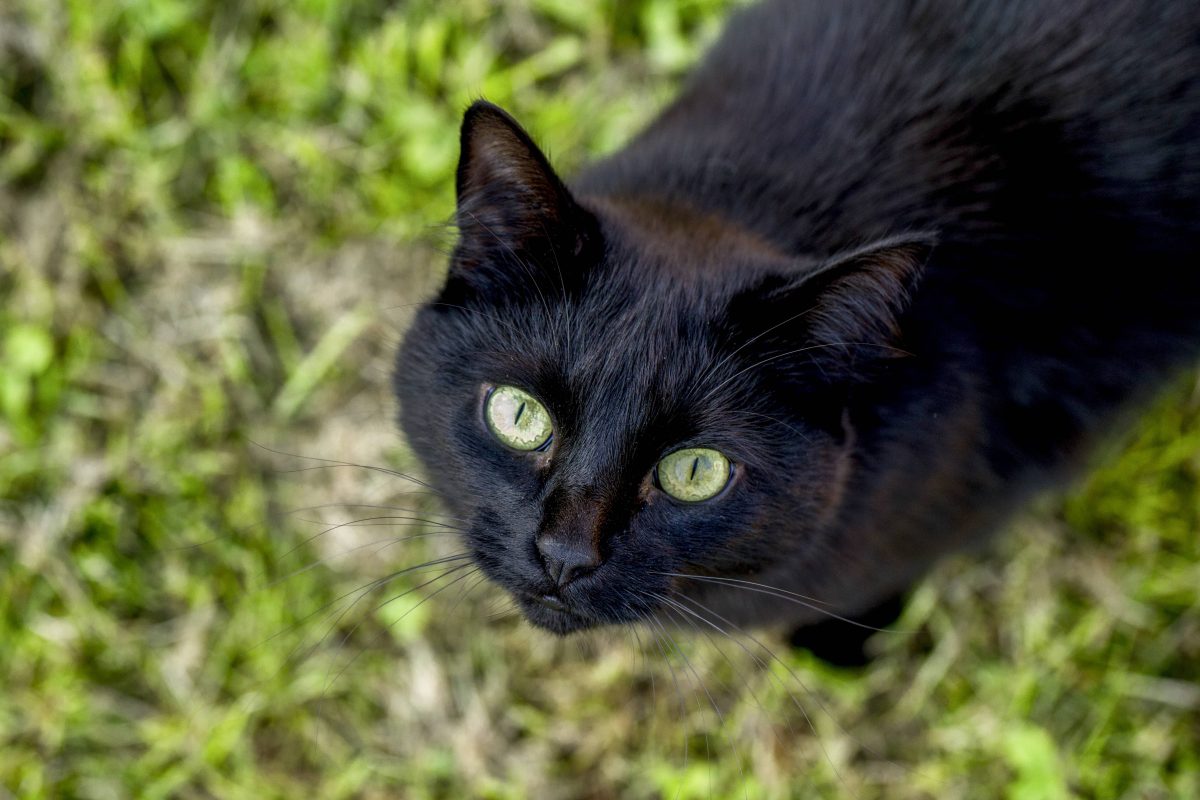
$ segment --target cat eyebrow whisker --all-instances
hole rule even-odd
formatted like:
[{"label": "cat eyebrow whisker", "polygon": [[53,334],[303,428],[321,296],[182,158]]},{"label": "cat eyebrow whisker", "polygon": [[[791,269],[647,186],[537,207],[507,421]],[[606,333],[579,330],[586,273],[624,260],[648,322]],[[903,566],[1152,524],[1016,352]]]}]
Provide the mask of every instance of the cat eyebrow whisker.
[{"label": "cat eyebrow whisker", "polygon": [[718,370],[722,366],[744,349],[760,339],[781,327],[799,319],[817,309],[819,307],[814,305],[776,324],[754,336],[739,346],[706,371],[697,382],[702,383]]},{"label": "cat eyebrow whisker", "polygon": [[479,315],[506,327],[511,331],[515,333],[518,338],[528,343],[532,343],[534,340],[527,332],[519,328],[513,324],[493,314],[489,314],[480,310],[463,305],[450,303],[439,301],[433,301],[427,304],[433,306],[438,306],[457,309]]},{"label": "cat eyebrow whisker", "polygon": [[475,214],[469,210],[465,210],[467,214],[502,246],[513,258],[529,278],[540,299],[548,321],[554,321],[555,317],[537,279],[537,275],[525,260],[521,259],[509,244],[500,237]]},{"label": "cat eyebrow whisker", "polygon": [[728,377],[700,398],[700,401],[707,400],[721,388],[733,380],[750,371],[773,361],[783,358],[819,349],[835,347],[871,347],[891,351],[901,355],[912,356],[915,355],[894,346],[873,342],[855,342],[843,341],[816,344],[779,353],[763,359],[739,371]]},{"label": "cat eyebrow whisker", "polygon": [[748,416],[762,417],[790,430],[807,443],[813,441],[807,434],[799,430],[790,424],[773,416],[759,412],[745,410],[741,410],[737,413]]},{"label": "cat eyebrow whisker", "polygon": [[[572,322],[570,318],[570,302],[560,261],[557,255],[557,248],[552,245],[549,249],[553,258],[563,298],[561,309],[564,309],[563,322],[565,345],[565,350],[569,358],[572,351],[571,332]],[[538,223],[547,241],[551,239],[543,220],[539,218]]]}]

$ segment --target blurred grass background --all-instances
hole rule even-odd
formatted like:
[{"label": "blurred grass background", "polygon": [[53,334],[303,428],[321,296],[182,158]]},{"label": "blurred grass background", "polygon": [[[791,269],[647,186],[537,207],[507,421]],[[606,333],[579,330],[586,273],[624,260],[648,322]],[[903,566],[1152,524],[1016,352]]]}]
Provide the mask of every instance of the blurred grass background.
[{"label": "blurred grass background", "polygon": [[986,554],[950,560],[921,586],[895,633],[875,637],[881,658],[859,675],[830,671],[764,633],[779,659],[697,633],[662,642],[646,629],[557,641],[526,628],[492,589],[432,569],[374,583],[398,569],[457,551],[437,525],[373,518],[401,513],[353,505],[396,505],[438,520],[427,499],[392,475],[299,456],[416,470],[393,428],[388,361],[413,305],[438,284],[450,215],[458,115],[474,96],[506,105],[540,137],[564,171],[617,146],[666,98],[730,9],[725,0],[525,0],[385,3],[372,0],[5,0],[0,18],[0,798],[393,798],[1198,798],[1200,794],[1200,400],[1194,375],[1178,383],[1068,497],[1047,499]]}]

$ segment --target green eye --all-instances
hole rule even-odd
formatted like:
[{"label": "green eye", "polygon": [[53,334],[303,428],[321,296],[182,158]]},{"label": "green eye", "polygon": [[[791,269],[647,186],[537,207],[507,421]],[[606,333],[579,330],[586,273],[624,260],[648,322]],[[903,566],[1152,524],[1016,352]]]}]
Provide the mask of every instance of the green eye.
[{"label": "green eye", "polygon": [[504,444],[516,450],[527,451],[538,450],[548,443],[553,432],[553,426],[546,408],[529,393],[513,386],[499,386],[490,392],[487,398],[484,413],[486,422],[493,435]]},{"label": "green eye", "polygon": [[670,453],[658,463],[656,472],[659,484],[663,491],[672,497],[685,502],[697,502],[709,499],[721,492],[727,484],[731,476],[730,462],[720,451],[707,448],[687,448]]}]

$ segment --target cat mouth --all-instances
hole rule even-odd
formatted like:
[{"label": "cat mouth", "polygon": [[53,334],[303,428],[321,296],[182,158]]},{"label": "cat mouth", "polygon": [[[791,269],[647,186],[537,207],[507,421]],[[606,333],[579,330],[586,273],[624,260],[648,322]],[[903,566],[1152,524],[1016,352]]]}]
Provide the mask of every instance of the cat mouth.
[{"label": "cat mouth", "polygon": [[541,595],[521,593],[516,593],[515,596],[526,618],[534,625],[559,635],[564,635],[596,626],[599,622],[572,609],[560,598],[549,594]]}]

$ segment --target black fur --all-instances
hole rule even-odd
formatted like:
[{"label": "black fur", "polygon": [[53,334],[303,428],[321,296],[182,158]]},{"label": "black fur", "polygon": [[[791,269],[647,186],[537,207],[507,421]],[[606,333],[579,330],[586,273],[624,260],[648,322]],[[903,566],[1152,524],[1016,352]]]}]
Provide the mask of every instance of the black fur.
[{"label": "black fur", "polygon": [[[772,595],[663,575],[681,573],[749,580],[818,598],[840,613],[857,614],[904,590],[939,555],[977,540],[996,526],[1029,491],[1061,476],[1119,411],[1200,353],[1200,7],[1192,0],[778,0],[739,13],[677,100],[625,148],[586,171],[567,188],[517,123],[483,101],[466,111],[458,182],[460,238],[441,297],[422,309],[401,350],[395,378],[403,429],[455,514],[471,521],[468,542],[487,575],[514,594],[533,623],[558,632],[652,615],[671,591],[698,600],[731,623],[810,622],[820,615]],[[486,385],[516,384],[541,398],[556,422],[554,442],[545,453],[517,454],[494,441],[480,419]],[[655,489],[651,470],[664,453],[691,444],[720,448],[737,464],[733,484],[714,501],[684,506]],[[558,590],[537,554],[539,535],[595,548],[603,564]]]}]

